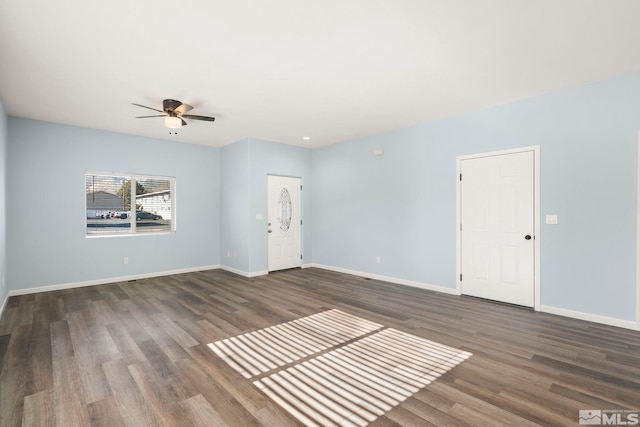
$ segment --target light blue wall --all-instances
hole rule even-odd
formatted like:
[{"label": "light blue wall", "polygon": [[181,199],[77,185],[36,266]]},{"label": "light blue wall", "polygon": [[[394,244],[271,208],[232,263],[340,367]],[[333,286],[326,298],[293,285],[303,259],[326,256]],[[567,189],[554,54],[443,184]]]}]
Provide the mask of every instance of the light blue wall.
[{"label": "light blue wall", "polygon": [[249,173],[249,141],[245,139],[236,143],[221,148],[221,159],[220,180],[223,184],[221,188],[221,265],[245,273],[249,273],[249,238],[250,216]]},{"label": "light blue wall", "polygon": [[[8,282],[10,289],[17,290],[50,285],[66,284],[219,265],[220,218],[219,149],[171,142],[10,117],[8,122],[7,221],[9,225],[7,235]],[[85,237],[85,204],[84,175],[88,170],[176,177],[176,212],[177,230],[176,234],[90,238]],[[123,257],[129,257],[129,265],[123,265]]]},{"label": "light blue wall", "polygon": [[[301,177],[304,188],[302,198],[302,216],[303,220],[302,237],[303,263],[311,263],[311,150],[304,148],[249,138],[222,148],[221,161],[221,181],[223,185],[221,193],[221,253],[222,265],[243,274],[253,275],[267,272],[267,178],[268,174]],[[263,220],[256,219],[256,214],[262,214]]]},{"label": "light blue wall", "polygon": [[[0,192],[6,184],[6,199],[0,194],[0,212],[7,210],[0,223],[0,258],[0,273],[6,274],[10,290],[149,274],[221,264],[251,274],[267,270],[267,245],[266,222],[255,219],[257,212],[266,215],[266,182],[268,173],[303,177],[303,261],[455,289],[455,214],[456,156],[533,145],[541,145],[541,215],[558,214],[558,226],[541,225],[541,299],[542,305],[626,320],[635,318],[636,171],[637,139],[640,126],[640,74],[633,74],[484,110],[314,150],[249,139],[220,149],[169,142],[9,117],[0,108],[0,154],[6,178],[0,169]],[[88,170],[173,176],[177,177],[178,234],[85,239],[84,202],[84,172]],[[384,148],[385,156],[373,157],[373,149]],[[130,259],[130,265],[123,265],[123,256]]]},{"label": "light blue wall", "polygon": [[7,244],[6,237],[7,226],[6,215],[6,192],[7,138],[7,115],[2,100],[0,100],[0,307],[1,307],[8,293],[8,288],[6,285],[7,270],[6,257],[7,252],[6,249]]},{"label": "light blue wall", "polygon": [[[638,130],[640,126],[640,74],[634,74],[455,117],[314,150],[312,157],[314,188],[312,199],[314,263],[446,287],[455,288],[456,156],[533,145],[541,146],[541,215],[558,214],[558,226],[541,225],[541,304],[549,306],[626,320],[635,320],[636,168]],[[377,147],[385,150],[384,156],[374,157],[372,153]],[[381,265],[374,262],[377,255],[383,259]]]},{"label": "light blue wall", "polygon": [[[263,272],[267,270],[267,175],[273,175],[292,176],[301,178],[303,187],[301,208],[303,221],[302,234],[302,246],[303,264],[312,262],[312,243],[311,234],[312,230],[311,203],[312,188],[311,175],[311,150],[304,148],[280,144],[251,138],[249,142],[250,199],[249,258],[249,267],[251,272]],[[256,220],[256,214],[264,214],[264,220]]]}]

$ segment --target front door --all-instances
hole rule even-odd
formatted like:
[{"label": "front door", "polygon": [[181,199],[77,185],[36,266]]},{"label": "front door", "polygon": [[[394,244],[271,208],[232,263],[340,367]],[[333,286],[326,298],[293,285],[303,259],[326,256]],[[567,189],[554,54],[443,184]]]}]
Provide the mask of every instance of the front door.
[{"label": "front door", "polygon": [[297,178],[269,175],[268,181],[268,270],[273,271],[297,267],[301,267],[301,179]]},{"label": "front door", "polygon": [[461,185],[461,292],[465,294],[530,307],[534,307],[534,258],[535,254],[534,233],[534,151],[519,152],[466,159],[460,161]]}]

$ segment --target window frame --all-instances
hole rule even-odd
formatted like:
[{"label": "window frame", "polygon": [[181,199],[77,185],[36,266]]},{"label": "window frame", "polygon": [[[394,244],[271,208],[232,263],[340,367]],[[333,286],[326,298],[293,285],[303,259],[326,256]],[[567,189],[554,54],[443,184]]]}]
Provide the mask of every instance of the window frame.
[{"label": "window frame", "polygon": [[[177,221],[176,212],[176,178],[171,176],[152,175],[140,174],[110,172],[88,170],[84,172],[85,192],[85,238],[104,238],[128,236],[151,236],[171,234],[176,233],[176,225]],[[87,217],[86,213],[88,209],[86,193],[86,184],[88,176],[99,176],[130,179],[130,199],[131,201],[129,221],[130,224],[128,232],[87,234]],[[148,231],[140,232],[137,231],[137,222],[135,218],[137,194],[136,196],[137,181],[156,180],[169,181],[170,187],[170,208],[171,214],[169,230]]]}]

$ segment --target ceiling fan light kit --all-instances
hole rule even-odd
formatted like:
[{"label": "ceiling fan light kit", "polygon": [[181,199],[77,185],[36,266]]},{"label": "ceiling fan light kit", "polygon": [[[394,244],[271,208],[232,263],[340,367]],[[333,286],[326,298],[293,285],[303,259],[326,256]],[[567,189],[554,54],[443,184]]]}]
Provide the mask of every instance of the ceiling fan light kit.
[{"label": "ceiling fan light kit", "polygon": [[135,118],[165,117],[164,123],[166,127],[172,130],[179,129],[187,124],[184,119],[189,119],[214,122],[216,117],[185,114],[185,113],[193,109],[193,107],[180,101],[171,99],[165,99],[163,102],[163,108],[162,110],[135,103],[133,105],[152,110],[161,113],[160,115],[142,116],[138,116]]},{"label": "ceiling fan light kit", "polygon": [[170,129],[178,129],[182,127],[182,121],[179,117],[175,116],[168,116],[166,117],[165,118],[165,126]]}]

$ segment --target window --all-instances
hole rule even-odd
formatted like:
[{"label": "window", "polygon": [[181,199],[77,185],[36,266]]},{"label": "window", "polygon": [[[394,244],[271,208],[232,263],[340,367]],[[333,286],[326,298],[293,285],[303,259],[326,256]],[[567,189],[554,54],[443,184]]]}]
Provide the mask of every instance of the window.
[{"label": "window", "polygon": [[175,179],[170,177],[156,177],[140,175],[129,175],[98,172],[87,172],[85,176],[86,198],[86,236],[93,236],[154,233],[175,231]]}]

